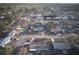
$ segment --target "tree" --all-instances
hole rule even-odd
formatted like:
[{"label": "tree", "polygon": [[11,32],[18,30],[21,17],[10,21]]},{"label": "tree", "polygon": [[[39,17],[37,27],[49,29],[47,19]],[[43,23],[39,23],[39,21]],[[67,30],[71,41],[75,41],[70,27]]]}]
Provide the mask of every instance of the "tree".
[{"label": "tree", "polygon": [[0,48],[0,54],[3,55],[10,55],[12,51],[12,47],[8,46],[9,47]]},{"label": "tree", "polygon": [[46,31],[49,32],[50,32],[50,30],[53,26],[54,28],[54,26],[53,22],[48,22],[46,25],[45,23],[46,27]]},{"label": "tree", "polygon": [[9,31],[10,27],[10,23],[12,22],[11,18],[7,17],[5,18],[0,20],[0,32]]}]

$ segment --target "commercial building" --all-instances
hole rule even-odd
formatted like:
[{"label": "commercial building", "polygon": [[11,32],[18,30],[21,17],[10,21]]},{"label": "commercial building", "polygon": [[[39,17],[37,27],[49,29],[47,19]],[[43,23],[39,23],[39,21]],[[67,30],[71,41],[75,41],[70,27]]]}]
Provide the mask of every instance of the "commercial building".
[{"label": "commercial building", "polygon": [[12,36],[8,35],[5,37],[0,39],[0,47],[5,47],[5,45],[9,43],[11,41],[11,37]]}]

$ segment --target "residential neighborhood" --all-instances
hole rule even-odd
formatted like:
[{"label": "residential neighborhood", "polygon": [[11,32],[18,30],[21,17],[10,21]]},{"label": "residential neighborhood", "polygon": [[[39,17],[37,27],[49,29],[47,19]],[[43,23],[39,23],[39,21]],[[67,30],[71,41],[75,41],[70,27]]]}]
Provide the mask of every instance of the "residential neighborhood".
[{"label": "residential neighborhood", "polygon": [[20,3],[14,4],[2,4],[4,3],[0,4],[0,55],[79,55],[79,4],[54,4],[50,3],[46,4],[38,3],[40,4],[29,4],[25,3],[25,4]]}]

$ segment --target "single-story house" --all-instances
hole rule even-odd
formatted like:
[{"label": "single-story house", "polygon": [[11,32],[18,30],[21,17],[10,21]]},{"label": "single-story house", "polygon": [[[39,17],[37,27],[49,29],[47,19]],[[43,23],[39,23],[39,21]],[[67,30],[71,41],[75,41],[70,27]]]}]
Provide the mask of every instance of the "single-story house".
[{"label": "single-story house", "polygon": [[39,45],[35,44],[37,45],[30,45],[29,50],[30,51],[32,52],[37,51],[45,51],[49,50],[47,46],[47,44],[42,44],[44,45],[40,44]]},{"label": "single-story house", "polygon": [[45,28],[44,25],[41,24],[41,23],[37,23],[33,25],[32,30],[38,32],[44,31]]},{"label": "single-story house", "polygon": [[61,20],[61,16],[57,16],[57,17],[52,18],[55,20]]}]

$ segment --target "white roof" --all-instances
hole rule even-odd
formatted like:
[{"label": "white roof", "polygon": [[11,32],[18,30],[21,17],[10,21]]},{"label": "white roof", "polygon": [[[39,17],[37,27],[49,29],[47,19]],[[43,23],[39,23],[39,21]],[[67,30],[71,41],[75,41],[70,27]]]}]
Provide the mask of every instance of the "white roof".
[{"label": "white roof", "polygon": [[59,15],[58,17],[54,17],[53,19],[61,19],[61,17]]},{"label": "white roof", "polygon": [[0,16],[0,19],[5,18],[4,16]]},{"label": "white roof", "polygon": [[36,51],[36,49],[29,49],[29,51]]},{"label": "white roof", "polygon": [[68,16],[63,16],[62,19],[69,19]]}]

